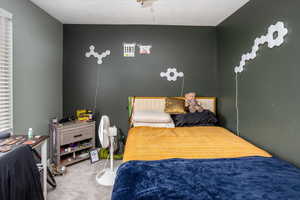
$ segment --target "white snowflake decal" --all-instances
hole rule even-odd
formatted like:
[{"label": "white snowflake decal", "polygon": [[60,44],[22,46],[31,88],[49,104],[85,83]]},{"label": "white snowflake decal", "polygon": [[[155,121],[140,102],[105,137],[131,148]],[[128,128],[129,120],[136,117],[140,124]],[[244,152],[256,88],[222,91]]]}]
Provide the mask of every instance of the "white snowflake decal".
[{"label": "white snowflake decal", "polygon": [[169,68],[168,67],[167,72],[161,72],[160,75],[162,77],[167,77],[167,80],[170,81],[176,81],[178,77],[183,77],[184,75],[184,73],[182,72],[177,72],[177,69],[175,68]]},{"label": "white snowflake decal", "polygon": [[106,50],[106,51],[100,54],[96,52],[95,51],[95,46],[92,45],[88,48],[91,50],[84,55],[89,58],[91,56],[93,56],[99,60],[97,62],[99,65],[103,63],[102,59],[109,55],[110,55],[110,50]]}]

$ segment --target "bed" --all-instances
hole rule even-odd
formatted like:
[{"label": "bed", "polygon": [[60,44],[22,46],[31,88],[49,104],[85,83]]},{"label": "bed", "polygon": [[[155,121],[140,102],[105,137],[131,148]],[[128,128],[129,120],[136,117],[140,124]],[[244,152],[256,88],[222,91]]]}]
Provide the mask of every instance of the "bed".
[{"label": "bed", "polygon": [[[112,200],[165,200],[169,199],[188,200],[250,200],[283,199],[296,200],[300,199],[300,170],[289,163],[273,157],[267,152],[255,146],[221,127],[213,126],[201,126],[195,127],[158,128],[154,127],[134,127],[130,129],[127,140],[123,163],[118,170],[112,195]],[[136,97],[134,101],[130,98],[131,112],[138,110],[164,110],[164,98]],[[202,97],[197,99],[205,109],[216,112],[216,99]]]}]

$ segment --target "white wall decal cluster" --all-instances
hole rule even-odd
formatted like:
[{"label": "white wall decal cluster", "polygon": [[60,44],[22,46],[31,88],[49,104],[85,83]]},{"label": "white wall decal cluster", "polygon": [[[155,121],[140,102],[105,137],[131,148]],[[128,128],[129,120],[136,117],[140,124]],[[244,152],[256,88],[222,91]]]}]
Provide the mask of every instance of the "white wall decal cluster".
[{"label": "white wall decal cluster", "polygon": [[103,63],[102,59],[108,56],[109,54],[110,56],[110,50],[106,50],[106,51],[100,54],[96,52],[95,51],[95,46],[92,45],[88,48],[91,50],[84,55],[89,58],[91,56],[93,56],[99,60],[97,62],[99,65]]},{"label": "white wall decal cluster", "polygon": [[268,29],[268,33],[267,34],[255,39],[254,44],[250,53],[245,53],[247,54],[242,55],[240,63],[240,65],[234,68],[235,76],[235,90],[236,88],[235,95],[236,120],[236,125],[237,135],[240,136],[239,123],[239,104],[238,99],[239,101],[238,93],[239,95],[238,78],[238,74],[242,72],[243,72],[246,61],[252,60],[256,58],[258,50],[259,50],[259,46],[263,44],[268,43],[268,47],[271,48],[281,46],[284,42],[284,38],[288,33],[288,29],[286,28],[285,27],[283,22],[279,21],[275,25],[271,25]]},{"label": "white wall decal cluster", "polygon": [[234,68],[234,72],[237,74],[242,72],[246,63],[246,61],[252,60],[256,58],[258,50],[259,50],[259,45],[261,45],[265,43],[268,43],[268,47],[270,48],[281,46],[284,42],[284,38],[288,33],[288,29],[284,27],[284,23],[280,21],[275,24],[276,25],[272,25],[268,28],[268,32],[267,34],[255,39],[254,44],[254,45],[251,52],[246,54],[242,55],[241,60],[239,66],[238,66]]},{"label": "white wall decal cluster", "polygon": [[177,72],[177,69],[175,68],[169,68],[168,67],[167,72],[161,72],[160,75],[162,77],[166,77],[168,81],[176,81],[178,77],[184,77],[184,73],[182,72]]}]

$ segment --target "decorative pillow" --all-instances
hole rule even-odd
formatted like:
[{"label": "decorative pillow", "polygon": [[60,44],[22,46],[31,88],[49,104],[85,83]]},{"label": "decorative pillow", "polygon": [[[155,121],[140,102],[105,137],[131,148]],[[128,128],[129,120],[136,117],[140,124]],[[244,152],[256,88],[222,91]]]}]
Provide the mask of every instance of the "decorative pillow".
[{"label": "decorative pillow", "polygon": [[132,122],[135,123],[167,123],[172,122],[172,118],[171,118],[170,114],[164,112],[154,111],[137,111],[133,113]]},{"label": "decorative pillow", "polygon": [[184,99],[172,98],[166,98],[165,108],[165,112],[171,114],[181,114],[186,113],[185,108],[185,101]]},{"label": "decorative pillow", "polygon": [[152,127],[167,128],[174,128],[175,126],[174,122],[172,121],[173,122],[165,123],[136,123],[138,122],[133,123],[134,128],[135,127],[139,127],[143,126],[146,127],[144,126],[148,127]]},{"label": "decorative pillow", "polygon": [[172,115],[172,118],[174,122],[176,127],[182,127],[201,126],[213,126],[217,125],[218,121],[218,120],[215,115],[215,114],[208,110],[205,110],[201,112],[190,113],[182,114]]}]

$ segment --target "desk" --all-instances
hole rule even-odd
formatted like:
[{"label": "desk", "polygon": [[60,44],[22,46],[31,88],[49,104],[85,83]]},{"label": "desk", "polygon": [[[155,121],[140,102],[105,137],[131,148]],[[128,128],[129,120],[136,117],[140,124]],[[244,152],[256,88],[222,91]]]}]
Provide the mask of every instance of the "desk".
[{"label": "desk", "polygon": [[[44,200],[47,200],[47,152],[48,136],[41,136],[38,138],[33,138],[34,143],[29,145],[33,148],[36,149],[39,147],[41,147],[41,163],[43,167],[43,184],[42,182]],[[18,139],[18,142],[15,143],[10,145],[12,148],[18,147],[17,146],[22,144],[28,140],[27,136],[12,136],[9,138],[4,140],[0,140],[0,144],[6,140],[13,139]],[[8,146],[7,144],[6,146]]]},{"label": "desk", "polygon": [[41,163],[43,167],[43,182],[42,187],[43,185],[43,190],[44,200],[47,200],[47,150],[48,136],[41,136],[36,143],[32,145],[32,148],[36,149],[37,148],[40,146],[41,146]]}]

